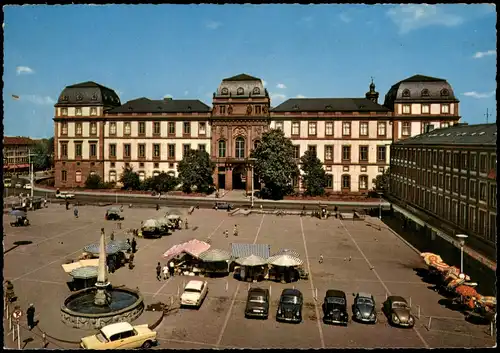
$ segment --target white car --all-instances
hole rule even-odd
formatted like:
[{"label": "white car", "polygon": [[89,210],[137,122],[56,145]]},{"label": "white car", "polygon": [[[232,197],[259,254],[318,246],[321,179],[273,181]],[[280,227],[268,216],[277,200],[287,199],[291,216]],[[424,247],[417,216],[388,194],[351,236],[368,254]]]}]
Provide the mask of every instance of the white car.
[{"label": "white car", "polygon": [[97,334],[82,338],[81,341],[80,346],[85,349],[101,350],[116,349],[128,349],[141,348],[146,349],[151,347],[157,343],[157,333],[154,331],[148,328],[148,324],[132,326],[129,322],[121,322],[108,325],[101,328]]},{"label": "white car", "polygon": [[28,183],[24,185],[24,189],[31,189],[31,185],[32,184]]},{"label": "white car", "polygon": [[15,185],[15,188],[22,188],[22,184],[19,182],[18,181]]},{"label": "white car", "polygon": [[75,195],[67,192],[65,191],[63,191],[56,194],[56,196],[57,199],[71,199],[75,198]]},{"label": "white car", "polygon": [[195,307],[199,308],[201,305],[208,292],[208,283],[205,281],[193,280],[188,282],[184,289],[184,291],[181,296],[181,306],[188,306]]}]

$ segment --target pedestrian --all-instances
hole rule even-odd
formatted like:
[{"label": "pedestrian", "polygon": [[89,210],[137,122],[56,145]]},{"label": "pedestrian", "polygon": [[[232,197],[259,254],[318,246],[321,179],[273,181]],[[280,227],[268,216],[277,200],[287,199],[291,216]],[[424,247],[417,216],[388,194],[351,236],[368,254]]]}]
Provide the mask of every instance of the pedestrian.
[{"label": "pedestrian", "polygon": [[132,249],[132,253],[136,253],[137,241],[136,243],[135,236],[132,240],[131,245]]},{"label": "pedestrian", "polygon": [[161,281],[161,274],[162,268],[160,262],[158,262],[156,269],[156,277],[158,281]]},{"label": "pedestrian", "polygon": [[78,218],[78,209],[75,204],[74,209],[74,214],[75,218]]},{"label": "pedestrian", "polygon": [[175,269],[173,261],[170,261],[169,264],[169,268],[170,276],[173,277],[174,275]]},{"label": "pedestrian", "polygon": [[234,236],[238,236],[238,230],[237,225],[235,225],[233,230],[233,234]]},{"label": "pedestrian", "polygon": [[128,265],[129,269],[132,270],[134,266],[133,262],[134,260],[134,254],[132,254],[134,253],[130,254],[128,261],[129,264]]},{"label": "pedestrian", "polygon": [[108,261],[108,268],[110,273],[114,273],[115,271],[115,261],[113,257],[114,256],[109,256]]},{"label": "pedestrian", "polygon": [[28,308],[26,313],[27,315],[27,319],[29,330],[31,330],[34,328],[35,324],[34,318],[35,316],[35,309],[34,304],[31,303]]},{"label": "pedestrian", "polygon": [[115,237],[115,234],[113,230],[110,236],[110,240],[113,241],[114,241]]},{"label": "pedestrian", "polygon": [[169,274],[170,270],[169,269],[168,264],[165,264],[164,268],[163,266],[163,277],[165,281],[168,277],[169,279]]},{"label": "pedestrian", "polygon": [[5,283],[6,284],[5,293],[6,298],[8,302],[13,302],[15,297],[14,287],[12,283],[12,282],[7,280]]},{"label": "pedestrian", "polygon": [[69,210],[69,202],[67,199],[65,203],[66,209],[67,210]]},{"label": "pedestrian", "polygon": [[228,231],[227,228],[224,232],[225,237],[228,238]]},{"label": "pedestrian", "polygon": [[156,204],[156,211],[159,211],[160,207],[159,208],[159,204]]},{"label": "pedestrian", "polygon": [[319,261],[320,264],[322,264],[324,259],[322,254],[320,254]]},{"label": "pedestrian", "polygon": [[185,229],[186,229],[190,228],[188,226],[188,220],[186,217],[185,222]]}]

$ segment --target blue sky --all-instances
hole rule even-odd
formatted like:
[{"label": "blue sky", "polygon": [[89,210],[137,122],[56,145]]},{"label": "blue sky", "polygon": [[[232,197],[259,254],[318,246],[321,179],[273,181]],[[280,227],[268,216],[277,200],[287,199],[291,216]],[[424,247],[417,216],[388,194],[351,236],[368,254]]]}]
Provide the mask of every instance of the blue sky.
[{"label": "blue sky", "polygon": [[[196,98],[210,104],[212,94],[223,78],[245,72],[263,79],[273,99],[273,107],[291,97],[363,97],[373,75],[382,101],[385,94],[392,84],[418,73],[447,79],[461,101],[461,114],[467,123],[485,122],[485,112],[490,109],[490,123],[496,119],[496,11],[492,5],[378,5],[374,6],[354,5],[142,5],[135,6],[116,5],[104,6],[70,5],[66,6],[4,6],[4,123],[6,135],[52,136],[53,132],[53,106],[64,86],[92,80],[116,90],[123,102],[143,96],[158,100],[168,94],[176,98]],[[12,94],[20,96],[19,100],[12,99]]]}]

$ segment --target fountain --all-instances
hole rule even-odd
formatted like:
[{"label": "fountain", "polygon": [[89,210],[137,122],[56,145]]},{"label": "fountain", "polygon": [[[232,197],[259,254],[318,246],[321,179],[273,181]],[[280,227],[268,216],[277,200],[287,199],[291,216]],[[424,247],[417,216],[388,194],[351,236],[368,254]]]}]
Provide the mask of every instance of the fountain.
[{"label": "fountain", "polygon": [[125,288],[112,288],[110,281],[109,283],[106,262],[106,244],[104,232],[101,232],[100,242],[97,281],[94,287],[81,290],[72,294],[66,298],[61,308],[61,318],[64,323],[72,327],[84,329],[94,329],[118,322],[130,322],[138,318],[142,313],[144,309],[144,303],[142,295],[137,291]]}]

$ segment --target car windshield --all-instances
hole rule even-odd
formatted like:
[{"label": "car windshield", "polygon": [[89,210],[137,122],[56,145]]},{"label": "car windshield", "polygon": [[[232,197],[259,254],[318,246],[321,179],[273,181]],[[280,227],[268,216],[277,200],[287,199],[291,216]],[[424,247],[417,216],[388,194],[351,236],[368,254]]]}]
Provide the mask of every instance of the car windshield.
[{"label": "car windshield", "polygon": [[358,298],[357,303],[360,304],[369,305],[373,306],[373,303],[371,299],[367,298]]},{"label": "car windshield", "polygon": [[96,335],[96,337],[100,342],[104,343],[108,342],[108,340],[102,331],[99,331]]},{"label": "car windshield", "polygon": [[299,304],[300,302],[300,298],[296,296],[284,296],[281,301],[286,304]]},{"label": "car windshield", "polygon": [[345,301],[344,298],[336,297],[328,297],[327,296],[326,301],[328,304],[332,304],[345,305]]},{"label": "car windshield", "polygon": [[200,293],[200,290],[192,288],[187,288],[186,287],[185,292],[196,293]]},{"label": "car windshield", "polygon": [[404,309],[408,308],[407,304],[403,302],[394,302],[392,305],[393,308],[398,309]]},{"label": "car windshield", "polygon": [[264,296],[252,296],[249,300],[249,302],[258,303],[265,303],[265,299]]}]

